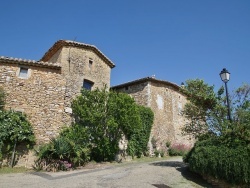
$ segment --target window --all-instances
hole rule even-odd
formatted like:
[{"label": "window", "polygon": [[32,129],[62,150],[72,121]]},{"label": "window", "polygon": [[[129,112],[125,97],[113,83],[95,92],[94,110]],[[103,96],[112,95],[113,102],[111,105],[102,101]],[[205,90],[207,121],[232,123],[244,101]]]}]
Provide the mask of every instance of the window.
[{"label": "window", "polygon": [[91,71],[93,63],[93,59],[89,58],[89,68]]},{"label": "window", "polygon": [[94,83],[88,80],[84,80],[83,83],[83,88],[88,90],[92,90],[91,89],[94,84]]},{"label": "window", "polygon": [[21,78],[26,78],[24,79],[28,78],[28,68],[22,67],[20,67],[19,75],[17,75]]}]

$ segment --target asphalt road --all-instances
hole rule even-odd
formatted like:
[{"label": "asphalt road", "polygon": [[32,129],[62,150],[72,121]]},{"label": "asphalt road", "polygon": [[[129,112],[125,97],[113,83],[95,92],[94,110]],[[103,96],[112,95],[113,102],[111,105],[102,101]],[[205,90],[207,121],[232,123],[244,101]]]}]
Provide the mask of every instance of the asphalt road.
[{"label": "asphalt road", "polygon": [[155,162],[131,163],[123,163],[118,165],[104,166],[92,169],[85,169],[66,172],[32,172],[28,173],[6,174],[0,176],[0,188],[170,188],[192,188],[211,187],[198,176],[188,171],[187,167],[181,160],[181,158],[172,158],[168,160]]}]

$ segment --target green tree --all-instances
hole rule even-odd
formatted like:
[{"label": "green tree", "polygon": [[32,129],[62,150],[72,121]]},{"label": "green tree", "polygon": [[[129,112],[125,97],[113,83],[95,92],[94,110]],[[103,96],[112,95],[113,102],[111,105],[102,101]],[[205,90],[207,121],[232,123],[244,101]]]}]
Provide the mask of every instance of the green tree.
[{"label": "green tree", "polygon": [[140,117],[137,111],[136,105],[134,100],[126,94],[106,91],[105,89],[101,91],[99,90],[89,91],[83,89],[81,94],[77,99],[73,101],[72,105],[73,113],[75,117],[77,124],[85,128],[89,136],[92,154],[91,153],[92,158],[98,161],[102,161],[113,160],[119,149],[118,147],[118,143],[122,137],[123,133],[130,138],[133,131],[136,127],[141,126]]},{"label": "green tree", "polygon": [[33,132],[32,126],[31,125],[24,114],[10,110],[8,111],[4,110],[5,100],[6,95],[3,89],[4,88],[0,88],[0,159],[1,161],[4,156],[4,158],[8,158],[11,152],[13,152],[12,159],[12,164],[13,166],[14,155],[16,146],[22,143],[26,143],[28,147],[34,144],[35,142],[35,138]]},{"label": "green tree", "polygon": [[[197,130],[192,127],[192,121],[196,114],[200,115],[200,110],[205,117],[200,125],[204,131],[202,132],[198,132],[198,140],[190,152],[184,157],[184,161],[188,163],[191,170],[195,172],[212,176],[216,178],[222,179],[234,184],[237,184],[241,187],[249,187],[250,183],[250,163],[249,161],[250,153],[250,87],[247,83],[234,91],[230,98],[232,113],[232,121],[227,120],[226,98],[221,96],[224,91],[221,87],[217,94],[209,95],[208,94],[198,90],[205,90],[210,87],[201,80],[191,81],[193,89],[198,82],[202,87],[193,90],[194,98],[191,98],[190,86],[183,89],[187,94],[190,100],[183,113],[189,118],[190,122],[187,126],[187,133],[192,133],[192,130]],[[196,95],[200,94],[199,92],[203,93],[202,97],[196,100]],[[209,98],[210,104],[206,105],[204,101]],[[193,110],[192,114],[186,110]],[[210,89],[208,93],[213,93]]]},{"label": "green tree", "polygon": [[62,131],[58,137],[50,141],[50,143],[44,145],[37,150],[38,159],[36,162],[36,168],[41,169],[50,168],[67,169],[70,163],[76,166],[84,164],[89,160],[102,161],[112,161],[119,150],[119,142],[124,135],[128,139],[129,145],[128,153],[134,156],[140,156],[147,151],[147,145],[153,121],[153,113],[151,109],[137,105],[133,99],[128,94],[113,92],[114,91],[109,92],[105,89],[91,91],[83,89],[80,94],[72,103],[73,114],[75,119],[75,121],[73,125],[62,130]]},{"label": "green tree", "polygon": [[[237,132],[237,134],[244,131],[244,134],[248,135],[249,117],[250,106],[249,102],[250,86],[246,84],[234,91],[230,98],[231,107],[232,113],[232,122],[229,121],[227,117],[227,111],[226,98],[224,94],[224,89],[225,88],[221,87],[216,94],[214,91],[214,87],[207,84],[202,80],[197,79],[195,80],[188,80],[186,86],[182,90],[187,96],[189,102],[185,106],[183,111],[183,115],[189,120],[183,130],[187,134],[192,134],[197,137],[206,134],[214,134],[218,135],[235,134],[232,132]],[[243,129],[237,131],[234,129],[239,129],[239,128]]]},{"label": "green tree", "polygon": [[[119,93],[111,91],[109,92],[104,89],[103,91],[97,90],[92,91],[82,90],[82,94],[73,101],[72,106],[74,116],[78,125],[84,128],[89,136],[89,138],[91,149],[91,156],[94,160],[101,161],[114,160],[115,155],[119,152],[118,144],[124,134],[127,139],[128,139],[130,148],[130,154],[136,155],[140,155],[147,150],[147,143],[149,139],[150,132],[153,121],[153,112],[149,109],[136,104],[133,98],[124,93]],[[135,142],[132,144],[132,139]]]},{"label": "green tree", "polygon": [[9,111],[0,111],[0,160],[2,156],[3,155],[8,156],[15,146],[16,145],[23,143],[27,143],[27,146],[32,145],[35,143],[35,138],[33,132],[33,130],[31,125],[27,120],[25,115],[19,112]]},{"label": "green tree", "polygon": [[195,80],[187,80],[186,85],[182,90],[187,96],[188,102],[185,106],[183,111],[183,115],[188,119],[188,123],[186,125],[183,129],[184,133],[191,134],[197,137],[209,132],[212,133],[222,133],[225,127],[224,123],[228,124],[226,117],[227,112],[226,107],[223,103],[224,99],[222,95],[224,91],[221,87],[217,93],[214,92],[214,86],[210,86],[202,80],[197,79]]}]

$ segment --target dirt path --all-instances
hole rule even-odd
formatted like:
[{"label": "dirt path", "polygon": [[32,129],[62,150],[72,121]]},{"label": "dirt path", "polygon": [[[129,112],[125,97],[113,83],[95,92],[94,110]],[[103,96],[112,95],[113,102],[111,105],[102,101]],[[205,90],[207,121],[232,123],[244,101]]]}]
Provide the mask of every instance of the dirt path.
[{"label": "dirt path", "polygon": [[58,188],[56,187],[65,188],[115,188],[165,188],[191,188],[212,187],[207,184],[198,176],[189,172],[185,164],[181,160],[181,158],[172,158],[163,161],[153,162],[131,163],[124,163],[117,165],[110,165],[92,169],[85,169],[67,172],[49,173],[39,172],[12,174],[0,175],[0,188],[14,188],[18,187],[33,188],[38,188],[42,187],[49,188]]}]

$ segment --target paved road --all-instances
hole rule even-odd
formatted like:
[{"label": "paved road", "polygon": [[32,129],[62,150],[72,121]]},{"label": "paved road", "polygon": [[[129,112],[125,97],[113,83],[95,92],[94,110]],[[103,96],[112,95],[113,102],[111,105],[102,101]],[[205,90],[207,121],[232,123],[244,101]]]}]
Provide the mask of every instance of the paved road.
[{"label": "paved road", "polygon": [[16,174],[6,174],[0,176],[0,188],[56,188],[58,187],[63,188],[170,188],[192,188],[211,187],[195,175],[189,172],[185,164],[181,160],[181,158],[172,158],[172,159],[163,161],[155,162],[131,163],[123,163],[119,165],[107,166],[94,169],[86,169],[67,172],[48,173],[42,172],[20,173]]}]

